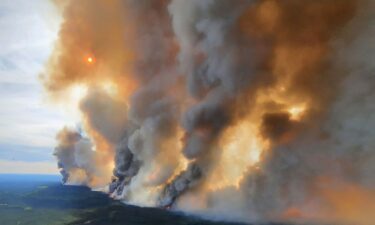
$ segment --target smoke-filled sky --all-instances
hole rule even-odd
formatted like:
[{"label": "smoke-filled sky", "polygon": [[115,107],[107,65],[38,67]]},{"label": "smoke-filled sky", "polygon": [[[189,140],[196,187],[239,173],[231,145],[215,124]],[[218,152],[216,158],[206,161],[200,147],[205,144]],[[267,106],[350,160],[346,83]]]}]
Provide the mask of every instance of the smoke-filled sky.
[{"label": "smoke-filled sky", "polygon": [[[46,162],[51,159],[52,147],[63,183],[85,185],[107,191],[113,197],[132,204],[180,210],[209,217],[247,221],[317,222],[321,224],[340,224],[373,225],[375,220],[375,131],[375,71],[373,62],[375,49],[375,2],[370,0],[171,0],[57,0],[54,8],[46,2],[3,2],[1,32],[5,47],[1,49],[2,76],[1,125],[2,155],[8,157],[2,165],[6,167],[11,159]],[[56,110],[41,108],[43,99]],[[56,18],[53,8],[61,17],[61,24]],[[36,81],[37,76],[43,88]]]},{"label": "smoke-filled sky", "polygon": [[55,109],[53,110],[45,104],[42,88],[38,79],[39,73],[43,70],[43,66],[51,51],[57,34],[59,19],[52,4],[47,0],[1,0],[0,5],[0,128],[0,173],[57,173],[52,153],[57,130],[67,122],[67,118]]}]

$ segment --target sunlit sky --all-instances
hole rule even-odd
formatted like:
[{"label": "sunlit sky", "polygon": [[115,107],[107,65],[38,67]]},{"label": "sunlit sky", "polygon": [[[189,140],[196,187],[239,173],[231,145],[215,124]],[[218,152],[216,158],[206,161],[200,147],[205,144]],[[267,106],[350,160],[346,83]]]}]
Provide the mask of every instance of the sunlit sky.
[{"label": "sunlit sky", "polygon": [[0,7],[0,123],[0,173],[57,173],[56,163],[52,154],[55,143],[55,136],[58,130],[67,123],[65,116],[46,103],[42,87],[38,78],[51,51],[58,32],[59,18],[56,11],[48,0],[0,0]]}]

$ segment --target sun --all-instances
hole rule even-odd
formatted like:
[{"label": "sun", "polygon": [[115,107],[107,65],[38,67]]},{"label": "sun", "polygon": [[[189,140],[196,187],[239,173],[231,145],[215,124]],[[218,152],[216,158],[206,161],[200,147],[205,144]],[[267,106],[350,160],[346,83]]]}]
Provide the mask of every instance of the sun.
[{"label": "sun", "polygon": [[92,64],[95,63],[95,58],[93,56],[89,56],[85,58],[85,60],[88,64]]}]

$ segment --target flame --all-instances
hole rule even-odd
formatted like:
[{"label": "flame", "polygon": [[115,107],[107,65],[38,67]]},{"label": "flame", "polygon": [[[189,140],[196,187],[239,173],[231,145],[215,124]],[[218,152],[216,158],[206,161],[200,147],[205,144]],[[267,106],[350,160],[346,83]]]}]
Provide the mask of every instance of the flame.
[{"label": "flame", "polygon": [[300,120],[303,114],[306,109],[306,107],[304,106],[293,106],[289,108],[288,111],[291,116],[290,118],[293,120]]},{"label": "flame", "polygon": [[[248,174],[257,171],[273,174],[271,169],[267,172],[267,163],[271,164],[274,158],[284,154],[273,154],[271,147],[288,144],[300,130],[293,131],[296,122],[306,118],[309,110],[324,106],[325,98],[315,91],[321,84],[325,61],[331,36],[329,31],[336,27],[328,24],[332,21],[340,25],[334,18],[340,11],[325,10],[321,3],[304,4],[267,0],[249,7],[249,15],[241,16],[239,20],[253,21],[234,31],[245,32],[232,40],[244,40],[241,44],[247,49],[246,35],[250,36],[249,43],[259,43],[261,55],[255,54],[250,67],[254,75],[250,82],[232,72],[232,67],[242,69],[242,64],[248,59],[230,43],[229,61],[216,59],[216,49],[228,50],[220,42],[212,46],[215,51],[208,51],[205,47],[211,39],[202,36],[202,44],[191,50],[185,51],[186,46],[190,48],[189,33],[183,26],[194,23],[181,23],[187,15],[176,17],[172,9],[162,11],[172,13],[164,18],[172,18],[172,26],[165,32],[161,30],[162,37],[151,39],[154,30],[150,34],[137,29],[144,24],[132,23],[133,19],[128,19],[123,9],[132,9],[124,6],[122,1],[96,1],[97,6],[90,8],[91,4],[76,3],[67,9],[67,18],[61,30],[60,44],[62,49],[57,61],[51,60],[50,80],[46,82],[49,91],[63,90],[71,104],[66,108],[77,108],[84,98],[91,96],[87,89],[100,89],[115,108],[120,105],[121,113],[112,112],[111,107],[103,107],[98,100],[96,109],[108,108],[109,113],[101,118],[82,110],[80,116],[85,130],[95,149],[95,164],[109,181],[115,164],[115,146],[121,143],[115,138],[108,138],[121,125],[118,134],[123,135],[128,147],[130,137],[135,139],[132,154],[143,163],[140,171],[125,188],[129,202],[153,206],[165,185],[174,181],[194,160],[203,172],[202,185],[188,191],[182,198],[190,205],[200,208],[209,207],[207,196],[212,192],[229,187],[239,190]],[[371,205],[368,215],[374,208],[366,197],[374,193],[348,188],[343,190],[323,190],[320,196],[341,214],[351,214],[351,218],[359,217],[362,205]],[[267,140],[261,135],[264,116],[273,113],[286,114],[286,129],[281,129],[281,138]],[[183,135],[192,131],[195,137],[209,146],[206,151],[190,161],[181,154],[185,147]],[[302,207],[291,205],[285,212],[285,217],[299,218],[309,216]],[[211,66],[219,69],[209,73],[207,86],[205,81],[190,75],[190,68],[211,70]],[[307,14],[308,21],[294,22],[294,16],[289,17],[290,6],[294,10],[301,8],[301,15]],[[215,124],[208,117],[217,115],[210,110],[224,110],[225,123]],[[221,29],[205,29],[207,37],[221,35]],[[310,18],[317,19],[326,15],[329,20],[317,25]],[[108,123],[116,114],[127,115],[125,119],[114,120],[113,124]],[[177,70],[181,73],[187,73],[186,79],[172,77]],[[180,126],[177,131],[168,129],[170,118],[174,118],[173,126]],[[97,9],[112,16],[95,18]],[[226,91],[234,88],[239,95],[228,97]],[[94,177],[91,183],[95,185],[106,181]],[[149,130],[139,142],[134,136]],[[327,3],[329,8],[341,8],[335,3]],[[161,48],[162,54],[148,55]],[[175,53],[169,53],[169,46],[175,46]],[[76,176],[83,176],[84,171],[76,170]],[[170,114],[166,108],[170,103],[173,107]],[[263,38],[268,47],[262,48]],[[103,23],[96,23],[98,18],[103,19]],[[247,96],[251,104],[242,99]],[[167,122],[159,126],[160,121],[164,122],[165,117]],[[178,189],[182,183],[175,182]],[[256,54],[258,44],[253,48]],[[179,37],[179,33],[183,33],[184,38]],[[185,84],[190,90],[185,92]],[[152,18],[159,18],[156,13]],[[145,48],[138,48],[146,43]],[[95,54],[89,49],[96,49]],[[143,33],[149,35],[145,39]],[[228,74],[228,78],[220,74]],[[169,37],[173,32],[176,36]]]},{"label": "flame", "polygon": [[223,136],[226,137],[221,143],[223,152],[220,161],[216,166],[207,182],[210,190],[216,190],[231,186],[238,188],[243,177],[246,172],[260,161],[262,152],[266,147],[266,143],[261,141],[257,134],[257,124],[249,119],[237,123],[237,125],[227,130]]}]

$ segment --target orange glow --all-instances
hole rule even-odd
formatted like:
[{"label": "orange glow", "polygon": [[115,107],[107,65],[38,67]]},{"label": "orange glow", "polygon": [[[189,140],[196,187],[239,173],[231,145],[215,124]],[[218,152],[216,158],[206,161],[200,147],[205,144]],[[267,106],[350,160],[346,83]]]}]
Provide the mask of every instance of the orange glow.
[{"label": "orange glow", "polygon": [[86,59],[86,60],[88,64],[92,64],[96,61],[95,60],[92,56],[88,56]]},{"label": "orange glow", "polygon": [[299,120],[300,119],[302,115],[305,110],[305,106],[294,106],[288,109],[289,114],[290,112],[291,118],[291,119],[295,120]]},{"label": "orange glow", "polygon": [[[374,214],[375,208],[375,190],[370,188],[366,188],[355,184],[351,184],[339,183],[335,185],[332,182],[331,186],[325,187],[320,187],[320,193],[328,203],[331,208],[332,213],[328,216],[338,217],[336,219],[340,221],[341,220],[346,223],[349,224],[367,225],[374,224],[375,218]],[[320,213],[324,215],[324,212]]]},{"label": "orange glow", "polygon": [[261,155],[263,150],[267,148],[267,143],[258,138],[257,133],[258,126],[251,118],[247,118],[226,131],[223,136],[224,137],[220,143],[223,150],[221,157],[208,179],[207,183],[208,185],[208,189],[212,191],[219,190],[228,187],[233,186],[238,189],[239,189],[241,181],[246,173],[250,171],[257,163],[261,161]]},{"label": "orange glow", "polygon": [[295,207],[291,207],[289,208],[283,213],[283,217],[288,218],[299,218],[303,217],[303,213],[299,208]]}]

